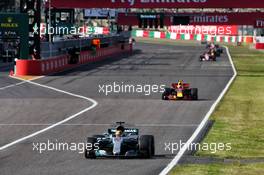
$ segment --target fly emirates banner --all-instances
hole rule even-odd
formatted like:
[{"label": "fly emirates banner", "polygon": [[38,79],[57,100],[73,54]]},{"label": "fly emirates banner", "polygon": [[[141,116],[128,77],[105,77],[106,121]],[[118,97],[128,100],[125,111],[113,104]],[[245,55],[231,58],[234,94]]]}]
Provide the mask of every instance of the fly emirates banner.
[{"label": "fly emirates banner", "polygon": [[264,0],[76,0],[72,1],[58,0],[52,0],[51,2],[53,7],[62,8],[264,8]]}]

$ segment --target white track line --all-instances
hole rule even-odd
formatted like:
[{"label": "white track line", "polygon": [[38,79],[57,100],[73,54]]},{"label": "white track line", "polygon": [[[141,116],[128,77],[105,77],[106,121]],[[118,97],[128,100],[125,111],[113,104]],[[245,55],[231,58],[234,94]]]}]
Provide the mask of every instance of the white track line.
[{"label": "white track line", "polygon": [[13,84],[3,87],[0,88],[0,90],[3,90],[13,87],[26,83],[27,82],[23,81],[18,83]]},{"label": "white track line", "polygon": [[232,77],[221,93],[217,99],[211,107],[200,124],[192,135],[186,143],[180,150],[174,158],[160,173],[160,175],[164,175],[168,174],[173,167],[176,166],[179,161],[184,154],[186,150],[187,150],[189,146],[195,139],[199,134],[208,121],[209,118],[214,111],[216,107],[224,96],[235,79],[237,75],[237,71],[236,70],[232,59],[229,51],[228,47],[224,46],[226,49],[229,60],[232,66],[233,71],[234,73]]},{"label": "white track line", "polygon": [[[0,151],[1,151],[9,147],[26,140],[40,134],[49,130],[70,120],[92,109],[97,106],[98,103],[94,100],[90,98],[89,98],[79,95],[68,92],[55,88],[48,86],[33,82],[29,80],[24,80],[24,81],[34,85],[49,89],[62,93],[79,98],[80,98],[93,103],[92,105],[85,109],[75,114],[70,116],[63,120],[51,125],[51,126],[45,128],[31,134],[16,140],[15,140],[12,142],[1,147],[0,146]],[[23,80],[21,79],[16,77],[16,79],[18,79]],[[39,80],[39,77],[38,78]]]},{"label": "white track line", "polygon": [[[20,78],[14,77],[9,75],[9,77],[14,79],[21,80],[21,82],[12,84],[10,85],[4,86],[6,87],[1,87],[0,90],[6,90],[6,89],[21,85],[27,83],[26,80]],[[30,80],[31,81],[35,80],[45,77],[43,76],[39,76],[37,77]]]}]

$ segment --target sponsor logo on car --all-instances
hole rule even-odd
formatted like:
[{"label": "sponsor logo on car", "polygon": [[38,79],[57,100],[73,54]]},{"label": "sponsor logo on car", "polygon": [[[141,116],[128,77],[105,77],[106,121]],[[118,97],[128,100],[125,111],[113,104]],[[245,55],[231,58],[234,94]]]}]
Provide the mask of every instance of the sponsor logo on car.
[{"label": "sponsor logo on car", "polygon": [[137,129],[125,129],[125,132],[137,132]]},{"label": "sponsor logo on car", "polygon": [[[125,129],[124,132],[131,133],[137,133],[138,131],[138,129]],[[116,132],[116,129],[111,129],[111,132]]]}]

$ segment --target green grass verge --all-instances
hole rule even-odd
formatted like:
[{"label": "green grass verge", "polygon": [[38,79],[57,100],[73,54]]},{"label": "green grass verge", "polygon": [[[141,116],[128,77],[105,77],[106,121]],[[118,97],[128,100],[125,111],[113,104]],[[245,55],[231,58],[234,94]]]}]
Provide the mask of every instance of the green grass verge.
[{"label": "green grass verge", "polygon": [[[212,128],[203,141],[205,143],[231,143],[232,150],[217,151],[216,153],[211,153],[211,151],[201,150],[196,153],[196,156],[213,157],[225,159],[225,158],[244,159],[264,158],[264,79],[264,53],[250,49],[246,46],[237,47],[233,46],[228,46],[236,68],[239,74],[226,95],[219,105],[214,113],[211,117],[215,122]],[[224,164],[220,163],[212,164],[194,164],[180,165],[173,169],[170,174],[174,175],[197,174],[206,174],[215,175],[222,174],[239,175],[243,174],[248,175],[264,174],[264,162],[258,163],[240,164],[238,160],[238,164]]]},{"label": "green grass verge", "polygon": [[255,164],[243,164],[245,165],[239,164],[217,164],[203,165],[199,165],[191,164],[178,166],[178,167],[172,170],[170,174],[181,175],[259,175],[263,174],[263,164],[261,163],[257,163]]},{"label": "green grass verge", "polygon": [[226,143],[231,143],[232,149],[228,151],[219,151],[213,154],[209,151],[200,151],[195,155],[225,158],[264,158],[264,99],[264,53],[248,49],[247,47],[239,47],[229,46],[230,52],[238,72],[238,76],[228,92],[214,113],[210,118],[216,121],[209,133],[206,137],[203,142],[208,143],[217,143],[221,142]]},{"label": "green grass verge", "polygon": [[[231,143],[232,150],[217,151],[215,154],[210,151],[201,150],[196,153],[196,156],[211,157],[219,158],[223,159],[228,158],[237,159],[238,163],[229,163],[193,164],[179,165],[172,170],[170,174],[175,175],[188,175],[192,174],[197,175],[205,174],[216,175],[220,174],[241,175],[249,175],[264,174],[264,162],[260,163],[253,163],[243,164],[239,162],[239,159],[264,158],[264,53],[249,48],[249,46],[242,46],[238,47],[229,45],[230,52],[236,68],[238,72],[238,76],[221,102],[214,113],[211,117],[215,122],[212,128],[203,141],[205,143]],[[174,45],[181,44],[191,45],[196,43],[191,43],[188,41],[177,41],[145,39],[137,39],[138,41],[148,43],[154,43]]]}]

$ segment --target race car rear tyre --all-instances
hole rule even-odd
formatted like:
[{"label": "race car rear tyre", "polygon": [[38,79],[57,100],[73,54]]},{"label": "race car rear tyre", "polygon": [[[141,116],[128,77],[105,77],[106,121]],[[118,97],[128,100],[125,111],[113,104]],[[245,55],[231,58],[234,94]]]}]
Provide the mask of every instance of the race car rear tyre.
[{"label": "race car rear tyre", "polygon": [[140,135],[139,142],[139,151],[140,153],[143,158],[151,158],[153,155],[154,157],[155,151],[154,136],[150,135],[142,135],[141,137]]},{"label": "race car rear tyre", "polygon": [[190,93],[192,100],[198,100],[198,89],[196,88],[192,88],[191,91],[191,95]]},{"label": "race car rear tyre", "polygon": [[96,157],[94,149],[94,145],[97,141],[98,140],[94,137],[88,137],[87,139],[87,143],[90,144],[92,144],[93,145],[91,150],[89,150],[85,149],[85,152],[84,152],[86,160],[87,159],[95,159]]},{"label": "race car rear tyre", "polygon": [[152,135],[150,135],[151,139],[151,156],[154,156],[155,154],[155,143],[154,136]]}]

